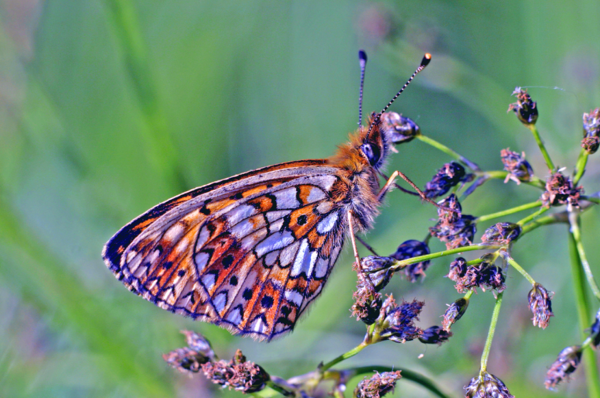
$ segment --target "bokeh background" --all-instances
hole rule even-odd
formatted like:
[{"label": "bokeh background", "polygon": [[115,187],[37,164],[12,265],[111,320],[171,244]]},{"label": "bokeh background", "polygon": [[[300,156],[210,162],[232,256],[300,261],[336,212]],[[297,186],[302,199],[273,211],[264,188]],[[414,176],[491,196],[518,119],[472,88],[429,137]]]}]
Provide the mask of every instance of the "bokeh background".
[{"label": "bokeh background", "polygon": [[[356,50],[363,47],[369,54],[364,101],[365,111],[379,110],[406,80],[427,50],[434,60],[391,109],[415,119],[424,133],[446,144],[488,169],[501,169],[499,150],[505,147],[525,152],[539,177],[547,177],[542,159],[529,132],[506,112],[514,86],[527,86],[540,108],[539,128],[555,162],[572,172],[581,141],[581,114],[600,105],[600,3],[596,1],[360,1],[334,2],[99,0],[0,0],[0,395],[7,397],[233,397],[239,394],[216,389],[200,375],[191,379],[167,367],[160,355],[185,344],[180,329],[193,329],[207,336],[224,359],[238,348],[269,371],[284,378],[303,373],[357,345],[365,327],[348,316],[355,279],[349,251],[341,258],[322,296],[291,335],[268,344],[232,336],[215,326],[191,321],[158,308],[128,292],[105,267],[99,255],[103,245],[119,227],[152,206],[184,190],[254,168],[290,160],[328,157],[356,126],[359,73]],[[562,348],[580,342],[567,250],[566,227],[559,225],[537,230],[514,246],[514,256],[540,282],[554,292],[554,317],[545,331],[532,327],[526,303],[528,283],[511,269],[489,367],[517,396],[586,397],[582,370],[555,394],[543,389],[544,374]],[[384,343],[369,348],[342,365],[392,365],[411,369],[433,378],[452,396],[461,396],[462,388],[476,373],[494,301],[490,292],[473,297],[468,313],[453,329],[455,336],[444,346]],[[367,241],[385,255],[406,239],[423,239],[436,213],[434,208],[400,192],[393,192]],[[387,290],[399,298],[425,300],[420,326],[438,324],[447,304],[460,297],[445,276],[450,258],[434,261],[423,283],[412,284],[396,276]],[[481,215],[537,199],[539,190],[492,180],[463,203],[465,213]],[[390,163],[422,186],[448,158],[418,141],[403,146]],[[599,214],[594,208],[584,216],[584,241],[594,269],[600,273]],[[583,183],[588,193],[600,190],[598,155],[592,157]],[[395,396],[432,397],[430,393],[407,381],[400,381]],[[440,242],[432,240],[432,250],[442,249]]]}]

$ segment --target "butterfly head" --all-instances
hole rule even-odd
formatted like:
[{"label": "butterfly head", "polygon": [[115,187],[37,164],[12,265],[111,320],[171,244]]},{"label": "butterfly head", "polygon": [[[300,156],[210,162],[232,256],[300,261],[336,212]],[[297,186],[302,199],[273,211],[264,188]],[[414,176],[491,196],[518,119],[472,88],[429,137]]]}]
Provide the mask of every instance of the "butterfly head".
[{"label": "butterfly head", "polygon": [[416,136],[420,133],[419,127],[410,119],[394,112],[385,112],[381,114],[373,113],[370,118],[369,125],[373,126],[369,134],[367,130],[360,147],[360,152],[366,159],[371,166],[378,170],[383,169],[390,150],[396,152],[395,145],[411,141]]}]

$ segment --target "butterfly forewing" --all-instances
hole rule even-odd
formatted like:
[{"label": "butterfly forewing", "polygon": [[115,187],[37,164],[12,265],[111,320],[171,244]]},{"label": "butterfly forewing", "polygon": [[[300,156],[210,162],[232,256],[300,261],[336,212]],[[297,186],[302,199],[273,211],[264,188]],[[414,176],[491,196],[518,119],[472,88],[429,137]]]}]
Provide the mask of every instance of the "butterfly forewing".
[{"label": "butterfly forewing", "polygon": [[299,316],[320,293],[341,249],[347,227],[342,209],[344,183],[333,167],[328,167],[323,160],[292,162],[253,171],[192,190],[157,206],[127,225],[107,243],[104,253],[106,263],[119,279],[132,290],[165,309],[224,326],[233,332],[269,339],[291,330]]}]

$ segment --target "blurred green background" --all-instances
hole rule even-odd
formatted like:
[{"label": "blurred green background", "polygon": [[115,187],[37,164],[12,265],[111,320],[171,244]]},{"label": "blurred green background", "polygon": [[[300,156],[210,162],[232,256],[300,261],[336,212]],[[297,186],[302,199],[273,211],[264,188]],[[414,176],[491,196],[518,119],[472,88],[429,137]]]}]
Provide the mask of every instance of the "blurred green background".
[{"label": "blurred green background", "polygon": [[[99,255],[103,245],[119,227],[152,206],[179,192],[257,167],[296,159],[328,157],[356,126],[359,74],[356,50],[363,47],[369,54],[364,101],[365,112],[381,109],[410,75],[426,51],[433,53],[433,61],[391,109],[415,119],[425,134],[445,143],[487,169],[501,169],[499,150],[505,147],[526,152],[538,176],[546,178],[541,156],[529,132],[506,112],[514,86],[527,86],[540,110],[538,126],[555,162],[572,172],[581,139],[581,114],[600,105],[600,3],[596,1],[408,1],[290,2],[260,1],[0,0],[0,395],[4,397],[214,397],[239,395],[214,388],[200,375],[190,379],[167,367],[160,355],[185,344],[180,329],[195,329],[210,338],[221,357],[228,358],[237,348],[271,372],[286,378],[310,370],[360,343],[365,327],[348,317],[356,278],[347,248],[324,293],[291,335],[268,344],[232,336],[212,324],[196,323],[165,311],[128,292],[105,267]],[[555,394],[543,389],[544,374],[562,348],[582,341],[573,300],[565,225],[537,230],[514,246],[514,257],[541,283],[554,292],[554,317],[545,331],[532,327],[526,301],[529,284],[511,269],[489,367],[517,397],[586,397],[582,370]],[[463,386],[476,374],[494,300],[490,292],[476,294],[465,317],[453,328],[455,336],[443,347],[381,342],[341,365],[394,365],[432,376],[451,396],[461,396]],[[405,239],[423,239],[437,212],[413,197],[393,191],[368,240],[380,253],[389,254]],[[433,262],[423,283],[411,284],[397,276],[388,288],[398,298],[426,300],[420,326],[438,324],[447,304],[459,297],[446,275],[449,258]],[[465,213],[481,215],[537,199],[539,190],[492,180],[463,203]],[[418,141],[400,147],[388,169],[400,169],[422,186],[448,158]],[[600,274],[599,213],[594,208],[584,216],[583,236],[593,268]],[[600,189],[598,155],[592,157],[583,183],[589,194]],[[430,393],[409,382],[400,381],[395,396],[432,397]],[[443,245],[433,240],[432,251]]]}]

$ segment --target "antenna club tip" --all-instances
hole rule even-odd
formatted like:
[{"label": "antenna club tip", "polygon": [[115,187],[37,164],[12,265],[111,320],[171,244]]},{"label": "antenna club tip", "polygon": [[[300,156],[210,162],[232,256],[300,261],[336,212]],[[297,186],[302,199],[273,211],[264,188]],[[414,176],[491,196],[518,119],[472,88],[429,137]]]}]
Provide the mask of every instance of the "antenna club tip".
[{"label": "antenna club tip", "polygon": [[430,53],[425,53],[425,54],[421,62],[421,66],[425,67],[426,66],[430,63],[432,56]]},{"label": "antenna club tip", "polygon": [[358,62],[362,65],[366,65],[367,61],[367,53],[364,51],[366,50],[359,50],[358,53]]}]

